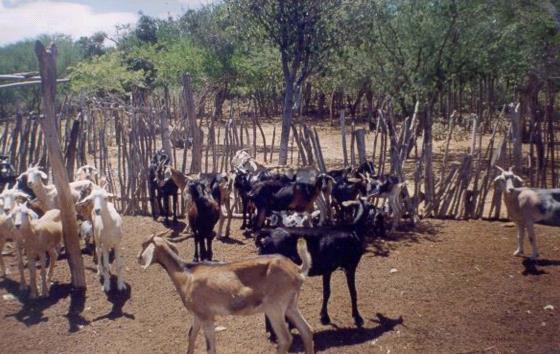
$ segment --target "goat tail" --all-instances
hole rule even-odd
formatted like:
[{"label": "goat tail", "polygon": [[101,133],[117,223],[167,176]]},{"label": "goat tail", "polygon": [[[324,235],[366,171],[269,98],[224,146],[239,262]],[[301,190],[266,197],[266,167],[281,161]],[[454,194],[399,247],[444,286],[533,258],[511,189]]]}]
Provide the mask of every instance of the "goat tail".
[{"label": "goat tail", "polygon": [[303,238],[299,238],[297,241],[297,251],[298,255],[302,260],[302,264],[300,267],[300,272],[303,276],[307,276],[312,264],[312,261],[310,253],[309,253],[306,240]]}]

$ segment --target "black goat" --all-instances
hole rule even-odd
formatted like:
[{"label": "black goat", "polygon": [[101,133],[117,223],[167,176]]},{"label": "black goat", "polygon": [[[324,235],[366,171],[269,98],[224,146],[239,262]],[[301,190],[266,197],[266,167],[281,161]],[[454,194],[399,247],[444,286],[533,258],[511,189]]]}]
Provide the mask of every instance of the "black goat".
[{"label": "black goat", "polygon": [[189,192],[192,198],[188,211],[188,217],[194,236],[195,248],[194,261],[199,261],[199,250],[200,252],[200,260],[212,260],[213,255],[212,248],[212,241],[214,234],[213,230],[220,217],[220,208],[217,202],[208,191],[206,187],[203,183],[197,181],[189,183]]},{"label": "black goat", "polygon": [[356,201],[344,202],[345,206],[357,205],[357,209],[352,223],[347,225],[328,227],[304,228],[281,228],[262,230],[255,241],[260,255],[271,254],[281,254],[289,258],[296,263],[302,263],[297,255],[296,246],[298,237],[304,237],[307,242],[309,251],[312,257],[312,266],[308,276],[323,276],[323,302],[321,310],[321,323],[326,324],[330,323],[327,306],[330,295],[330,279],[333,272],[340,268],[345,271],[352,304],[352,315],[357,326],[363,326],[363,320],[358,310],[357,303],[357,294],[355,284],[355,275],[357,267],[365,250],[365,237],[372,231],[384,236],[384,226],[383,217],[374,206],[362,199]]},{"label": "black goat", "polygon": [[170,214],[170,198],[173,198],[173,222],[177,222],[177,213],[178,187],[177,185],[168,173],[166,173],[167,169],[166,167],[170,164],[170,159],[163,149],[155,154],[150,164],[148,176],[150,202],[152,210],[152,216],[156,221],[157,217],[155,209],[156,202],[159,210],[159,216],[165,216],[165,223],[168,223]]},{"label": "black goat", "polygon": [[[239,170],[236,173],[234,180],[234,187],[237,191],[242,203],[242,210],[243,220],[240,229],[243,230],[252,227],[251,222],[253,215],[253,207],[249,194],[256,194],[252,191],[262,188],[264,182],[271,182],[276,184],[280,187],[294,181],[295,177],[291,178],[282,174],[273,174],[267,170],[263,170],[252,173]],[[275,192],[280,188],[276,188]]]},{"label": "black goat", "polygon": [[3,190],[6,185],[11,188],[16,182],[17,175],[14,167],[10,162],[8,157],[0,154],[0,190]]},{"label": "black goat", "polygon": [[162,202],[162,196],[160,192],[157,179],[157,175],[158,169],[161,164],[168,165],[170,161],[168,156],[163,149],[156,152],[151,161],[148,168],[148,180],[147,178],[150,204],[153,219],[157,220],[156,208],[160,215],[163,211]]},{"label": "black goat", "polygon": [[257,184],[248,195],[250,199],[254,204],[257,210],[257,214],[255,220],[254,230],[260,229],[263,225],[266,217],[271,215],[272,211],[279,211],[292,210],[298,212],[312,212],[314,203],[321,191],[327,190],[328,182],[333,178],[325,174],[318,175],[314,184],[303,182],[287,182],[290,181],[282,178],[274,179]]}]

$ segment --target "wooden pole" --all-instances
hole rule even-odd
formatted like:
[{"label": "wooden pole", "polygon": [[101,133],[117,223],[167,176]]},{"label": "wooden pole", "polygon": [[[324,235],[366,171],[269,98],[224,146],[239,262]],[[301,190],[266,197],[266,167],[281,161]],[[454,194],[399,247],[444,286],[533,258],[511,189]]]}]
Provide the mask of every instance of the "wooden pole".
[{"label": "wooden pole", "polygon": [[198,126],[196,120],[195,106],[194,101],[192,87],[192,80],[190,74],[186,74],[182,76],[183,92],[187,114],[188,124],[193,137],[192,157],[191,162],[190,173],[197,173],[201,172],[202,156],[203,132]]},{"label": "wooden pole", "polygon": [[68,259],[73,286],[77,288],[86,288],[85,274],[79,241],[77,224],[73,200],[71,195],[67,173],[64,163],[57,130],[55,107],[56,83],[56,47],[52,44],[47,51],[40,41],[35,42],[35,52],[37,56],[40,70],[41,78],[42,104],[43,106],[44,118],[39,120],[46,140],[50,163],[52,167],[54,179],[54,183],[58,192],[58,204],[60,208],[63,229],[65,248],[69,256]]}]

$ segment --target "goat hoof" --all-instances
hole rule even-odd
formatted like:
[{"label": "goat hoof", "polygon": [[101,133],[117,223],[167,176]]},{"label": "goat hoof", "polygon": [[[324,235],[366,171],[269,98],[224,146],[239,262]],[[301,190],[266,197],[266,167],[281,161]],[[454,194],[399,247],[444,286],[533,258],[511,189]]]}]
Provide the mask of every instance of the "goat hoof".
[{"label": "goat hoof", "polygon": [[513,256],[522,256],[524,252],[522,250],[518,249],[513,253]]},{"label": "goat hoof", "polygon": [[364,321],[361,316],[360,317],[359,315],[354,318],[355,322],[355,325],[360,328],[363,326],[364,322]]},{"label": "goat hoof", "polygon": [[327,315],[321,315],[320,322],[321,320],[321,324],[326,325],[330,324],[331,322],[330,317]]},{"label": "goat hoof", "polygon": [[537,253],[538,254],[533,254],[528,258],[531,260],[537,260],[539,258],[539,254]]}]

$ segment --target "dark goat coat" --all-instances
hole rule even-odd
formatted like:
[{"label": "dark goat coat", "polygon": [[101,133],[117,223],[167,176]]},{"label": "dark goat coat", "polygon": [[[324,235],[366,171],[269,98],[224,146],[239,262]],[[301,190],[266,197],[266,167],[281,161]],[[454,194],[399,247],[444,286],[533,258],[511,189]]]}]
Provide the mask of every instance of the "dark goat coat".
[{"label": "dark goat coat", "polygon": [[[373,205],[360,201],[359,207],[354,220],[351,224],[347,225],[332,227],[304,228],[281,228],[262,230],[257,237],[256,244],[260,254],[282,254],[297,263],[302,263],[297,254],[296,245],[298,237],[304,237],[307,242],[308,248],[312,258],[312,264],[309,274],[311,276],[323,275],[323,302],[321,312],[321,323],[326,324],[330,323],[327,306],[330,295],[330,279],[333,272],[338,269],[344,269],[352,303],[352,315],[357,326],[363,326],[363,320],[358,310],[357,303],[357,294],[355,284],[355,272],[365,250],[365,235],[371,230],[371,226],[379,223],[379,218],[383,224],[382,216]],[[383,225],[381,233],[385,234]]]},{"label": "dark goat coat", "polygon": [[212,240],[214,236],[213,230],[220,217],[220,208],[217,202],[206,189],[205,185],[199,182],[194,182],[189,184],[189,192],[192,198],[192,202],[188,211],[188,217],[190,225],[193,231],[195,244],[195,251],[194,260],[199,261],[199,250],[201,260],[212,260],[213,255],[212,248]]}]

